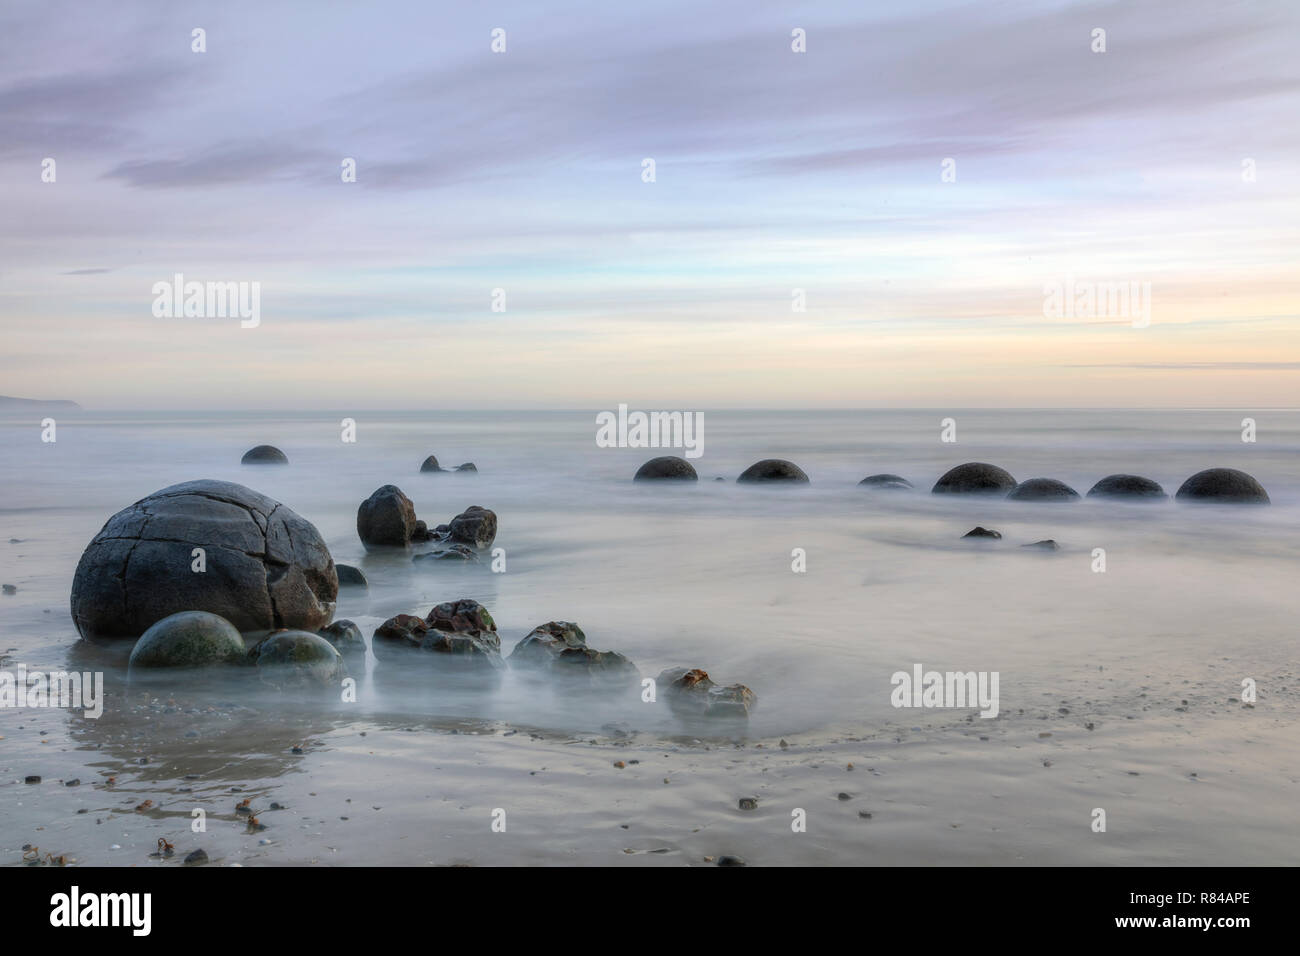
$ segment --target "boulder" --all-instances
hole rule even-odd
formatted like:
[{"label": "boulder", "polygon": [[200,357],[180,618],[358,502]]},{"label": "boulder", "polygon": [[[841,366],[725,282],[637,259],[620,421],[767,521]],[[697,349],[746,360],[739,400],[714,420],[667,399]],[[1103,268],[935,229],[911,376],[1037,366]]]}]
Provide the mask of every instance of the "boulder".
[{"label": "boulder", "polygon": [[478,554],[471,548],[466,545],[457,543],[436,549],[432,551],[416,554],[412,558],[413,562],[422,564],[436,562],[470,563],[475,564],[479,563]]},{"label": "boulder", "polygon": [[634,476],[634,480],[681,480],[694,481],[698,480],[697,472],[687,460],[676,456],[660,456],[647,461],[638,469]]},{"label": "boulder", "polygon": [[272,634],[255,646],[249,653],[250,659],[256,664],[260,678],[265,682],[280,688],[312,686],[318,687],[335,686],[348,674],[342,655],[336,647],[318,634],[295,630],[283,630]]},{"label": "boulder", "polygon": [[1038,550],[1055,552],[1060,550],[1060,545],[1053,539],[1044,539],[1036,542],[1021,545],[1020,548],[1025,548]]},{"label": "boulder", "polygon": [[393,547],[403,548],[409,545],[416,527],[416,517],[413,502],[395,485],[385,485],[378,489],[360,505],[357,514],[357,532],[366,549]]},{"label": "boulder", "polygon": [[1233,503],[1270,504],[1269,495],[1256,479],[1245,472],[1228,468],[1212,468],[1197,473],[1187,479],[1180,487],[1175,496],[1177,500],[1189,500]]},{"label": "boulder", "polygon": [[892,490],[910,490],[914,487],[911,482],[899,476],[891,474],[876,474],[865,477],[857,485],[875,489]]},{"label": "boulder", "polygon": [[1032,478],[1019,483],[1007,496],[1008,500],[1023,501],[1072,501],[1080,498],[1079,494],[1072,488],[1060,481],[1048,478]]},{"label": "boulder", "polygon": [[977,462],[970,462],[956,466],[944,474],[936,483],[932,489],[932,493],[989,494],[1004,494],[1017,486],[1016,480],[1005,470],[992,464]]},{"label": "boulder", "polygon": [[423,473],[441,472],[443,470],[440,466],[436,457],[430,454],[422,463],[419,470]]},{"label": "boulder", "polygon": [[238,663],[248,651],[239,631],[227,620],[215,614],[199,611],[185,611],[168,616],[150,626],[136,643],[131,652],[129,662],[130,668],[158,668],[197,667],[215,664]]},{"label": "boulder", "polygon": [[459,472],[472,473],[477,471],[476,465],[472,462],[465,462],[455,468],[454,471]]},{"label": "boulder", "polygon": [[483,669],[497,669],[505,667],[500,652],[500,640],[490,613],[477,601],[463,599],[435,606],[424,619],[409,615],[399,615],[386,621],[375,631],[372,646],[377,658],[384,660],[410,659],[404,652],[419,650],[458,659],[459,663]]},{"label": "boulder", "polygon": [[286,455],[279,449],[270,445],[259,445],[247,451],[241,458],[241,465],[277,464],[287,465],[289,463]]},{"label": "boulder", "polygon": [[1104,497],[1125,498],[1143,501],[1156,501],[1166,499],[1168,496],[1157,482],[1144,477],[1126,474],[1112,474],[1098,481],[1087,493],[1087,497]]},{"label": "boulder", "polygon": [[962,536],[964,538],[978,538],[1001,539],[1001,533],[995,530],[985,528],[981,526],[977,526]]},{"label": "boulder", "polygon": [[137,637],[157,621],[181,611],[206,611],[224,618],[242,632],[289,627],[315,630],[331,620],[338,591],[337,574],[330,554],[316,528],[284,505],[246,487],[231,482],[200,480],[169,486],[113,515],[86,548],[75,573],[71,594],[71,613],[81,637]]},{"label": "boulder", "polygon": [[778,459],[765,459],[757,462],[750,466],[737,478],[737,482],[748,483],[762,482],[809,483],[809,478],[801,468],[790,461]]},{"label": "boulder", "polygon": [[756,701],[756,697],[748,687],[738,684],[718,686],[703,669],[672,668],[662,672],[656,680],[657,691],[665,696],[674,713],[682,716],[720,718],[747,718]]},{"label": "boulder", "polygon": [[493,511],[474,505],[452,519],[449,523],[447,532],[452,540],[480,549],[484,549],[490,546],[494,540],[497,532],[497,516]]},{"label": "boulder", "polygon": [[342,619],[333,622],[324,628],[320,629],[317,633],[335,647],[345,659],[364,659],[366,647],[362,633],[359,627],[352,620]]},{"label": "boulder", "polygon": [[368,582],[364,574],[360,569],[350,565],[336,564],[336,571],[340,587],[355,587],[368,588]]},{"label": "boulder", "polygon": [[611,651],[598,651],[588,646],[585,634],[576,623],[551,621],[535,628],[516,645],[509,658],[510,665],[545,673],[567,681],[575,679],[597,686],[612,687],[628,684],[636,684],[640,678],[639,671],[631,661],[622,655]]}]

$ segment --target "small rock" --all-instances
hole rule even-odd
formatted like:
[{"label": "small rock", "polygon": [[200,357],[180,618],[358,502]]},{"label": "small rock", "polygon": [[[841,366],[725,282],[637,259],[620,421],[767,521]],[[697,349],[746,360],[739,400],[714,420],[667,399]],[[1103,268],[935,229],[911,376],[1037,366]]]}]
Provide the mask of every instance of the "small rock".
[{"label": "small rock", "polygon": [[740,798],[738,804],[741,811],[749,811],[756,810],[758,806],[758,798],[747,797],[745,798]]},{"label": "small rock", "polygon": [[184,860],[184,864],[193,864],[195,865],[207,863],[209,859],[205,851],[201,848],[195,850],[186,856]]},{"label": "small rock", "polygon": [[963,538],[984,538],[1001,539],[1001,533],[995,530],[985,528],[981,526],[977,526],[963,536]]}]

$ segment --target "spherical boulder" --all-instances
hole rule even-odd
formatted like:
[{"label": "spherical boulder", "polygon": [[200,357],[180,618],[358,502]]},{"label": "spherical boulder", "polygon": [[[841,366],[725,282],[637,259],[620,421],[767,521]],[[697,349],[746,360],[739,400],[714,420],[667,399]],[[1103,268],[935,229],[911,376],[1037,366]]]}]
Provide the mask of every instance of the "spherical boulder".
[{"label": "spherical boulder", "polygon": [[634,476],[634,480],[681,480],[694,481],[698,480],[697,472],[689,462],[682,458],[675,456],[660,456],[647,461],[638,469]]},{"label": "spherical boulder", "polygon": [[336,647],[318,634],[294,630],[283,630],[269,636],[250,651],[250,656],[258,668],[259,676],[263,681],[278,687],[337,685],[348,674],[342,655]]},{"label": "spherical boulder", "polygon": [[275,464],[289,464],[287,457],[280,449],[270,445],[259,445],[247,451],[241,458],[241,464],[246,465]]},{"label": "spherical boulder", "polygon": [[790,461],[778,459],[765,459],[757,462],[747,468],[736,480],[741,483],[773,482],[780,483],[808,483],[809,479],[805,472],[798,466]]},{"label": "spherical boulder", "polygon": [[288,627],[314,629],[325,625],[333,615],[338,588],[336,569],[318,529],[283,504],[239,484],[205,479],[169,486],[113,515],[85,549],[74,575],[70,601],[73,620],[82,638],[141,636],[152,624],[181,611],[206,611],[224,618],[242,632]]},{"label": "spherical boulder", "polygon": [[891,474],[877,474],[868,476],[860,481],[858,485],[873,489],[890,490],[910,490],[914,487],[911,482],[899,476]]},{"label": "spherical boulder", "polygon": [[1080,498],[1079,494],[1072,488],[1060,481],[1048,478],[1032,478],[1019,483],[1007,495],[1008,500],[1023,501],[1072,501]]},{"label": "spherical boulder", "polygon": [[1127,474],[1114,474],[1105,477],[1097,482],[1087,493],[1086,497],[1103,497],[1131,499],[1141,501],[1157,501],[1167,499],[1167,495],[1158,483],[1148,478]]},{"label": "spherical boulder", "polygon": [[1017,483],[1013,476],[1003,469],[991,464],[979,462],[970,462],[956,466],[944,474],[936,483],[932,489],[932,493],[989,494],[1004,494],[1014,488]]},{"label": "spherical boulder", "polygon": [[1180,487],[1175,496],[1177,500],[1188,500],[1231,503],[1268,504],[1270,499],[1265,489],[1254,477],[1244,472],[1229,468],[1212,468],[1197,473],[1187,479]]},{"label": "spherical boulder", "polygon": [[417,521],[413,502],[395,485],[386,485],[377,489],[359,506],[357,514],[357,532],[366,549],[392,547],[403,548],[408,546],[415,530]]},{"label": "spherical boulder", "polygon": [[441,472],[443,470],[440,466],[436,456],[429,455],[422,463],[419,469],[421,473]]},{"label": "spherical boulder", "polygon": [[150,626],[135,644],[129,658],[129,668],[161,668],[196,667],[226,663],[237,663],[248,651],[240,633],[228,620],[215,614],[199,611],[185,611],[167,616]]}]

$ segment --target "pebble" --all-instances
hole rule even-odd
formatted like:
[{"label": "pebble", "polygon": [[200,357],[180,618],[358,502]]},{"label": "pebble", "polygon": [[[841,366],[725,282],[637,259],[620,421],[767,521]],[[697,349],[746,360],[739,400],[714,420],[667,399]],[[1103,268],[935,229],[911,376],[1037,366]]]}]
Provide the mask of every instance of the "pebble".
[{"label": "pebble", "polygon": [[756,810],[758,806],[758,798],[747,797],[745,798],[739,798],[739,810],[746,811]]},{"label": "pebble", "polygon": [[209,858],[205,851],[199,848],[187,855],[184,860],[184,864],[200,864],[207,863]]},{"label": "pebble", "polygon": [[79,778],[74,778],[65,782],[65,786],[72,787],[79,786],[81,782]]},{"label": "pebble", "polygon": [[841,792],[837,794],[837,799],[841,801],[847,801],[852,799],[851,795],[845,792]]},{"label": "pebble", "polygon": [[716,865],[722,867],[742,867],[748,865],[741,857],[730,855],[724,855],[718,857],[716,861]]}]

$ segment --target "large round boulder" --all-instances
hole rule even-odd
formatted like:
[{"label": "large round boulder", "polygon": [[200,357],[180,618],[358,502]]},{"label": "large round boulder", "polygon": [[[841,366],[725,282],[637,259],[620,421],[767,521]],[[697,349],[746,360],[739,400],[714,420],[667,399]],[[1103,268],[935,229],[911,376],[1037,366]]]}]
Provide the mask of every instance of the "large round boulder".
[{"label": "large round boulder", "polygon": [[1070,501],[1080,499],[1079,494],[1072,488],[1059,480],[1048,478],[1032,478],[1019,483],[1007,496],[1008,500],[1023,501]]},{"label": "large round boulder", "polygon": [[417,520],[413,503],[399,488],[393,485],[386,485],[377,489],[359,506],[357,514],[357,532],[366,549],[392,547],[403,548],[409,545],[416,527]]},{"label": "large round boulder", "polygon": [[675,456],[660,456],[646,462],[639,468],[634,476],[634,480],[684,480],[693,481],[698,480],[697,472],[691,464],[683,458]]},{"label": "large round boulder", "polygon": [[185,611],[168,616],[150,626],[134,645],[128,662],[131,668],[161,668],[196,667],[226,663],[236,663],[248,652],[240,633],[229,621],[215,614],[199,611]]},{"label": "large round boulder", "polygon": [[289,464],[287,457],[280,449],[270,445],[259,445],[247,451],[241,458],[241,464],[247,465],[266,464]]},{"label": "large round boulder", "polygon": [[272,634],[253,648],[250,654],[263,681],[277,687],[324,686],[336,685],[349,674],[340,651],[326,639],[317,634],[294,630],[286,630]]},{"label": "large round boulder", "polygon": [[1232,468],[1212,468],[1197,473],[1187,479],[1180,487],[1176,494],[1176,499],[1232,503],[1269,504],[1270,500],[1266,491],[1256,479],[1247,473]]},{"label": "large round boulder", "polygon": [[1125,474],[1114,474],[1105,477],[1097,482],[1087,493],[1087,497],[1103,497],[1131,499],[1141,501],[1154,501],[1163,500],[1168,497],[1161,486],[1153,480],[1140,476]]},{"label": "large round boulder", "polygon": [[932,489],[932,493],[989,494],[1005,494],[1015,487],[1017,483],[1013,476],[1002,468],[984,462],[968,462],[952,468],[939,479]]},{"label": "large round boulder", "polygon": [[337,570],[316,527],[279,502],[236,483],[204,479],[168,486],[112,516],[86,548],[76,569],[71,594],[71,614],[82,637],[137,637],[161,619],[183,611],[206,611],[223,617],[242,632],[288,627],[317,629],[332,618],[338,590]]},{"label": "large round boulder", "polygon": [[797,465],[787,460],[775,459],[765,459],[757,462],[747,468],[736,480],[742,483],[770,482],[785,483],[808,483],[809,479],[805,472]]}]

